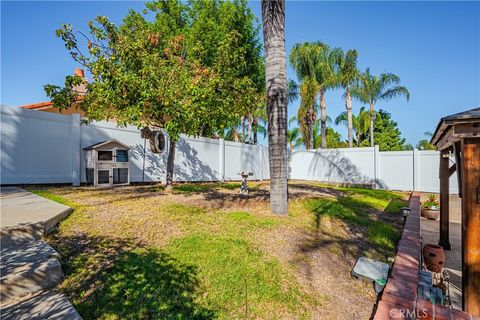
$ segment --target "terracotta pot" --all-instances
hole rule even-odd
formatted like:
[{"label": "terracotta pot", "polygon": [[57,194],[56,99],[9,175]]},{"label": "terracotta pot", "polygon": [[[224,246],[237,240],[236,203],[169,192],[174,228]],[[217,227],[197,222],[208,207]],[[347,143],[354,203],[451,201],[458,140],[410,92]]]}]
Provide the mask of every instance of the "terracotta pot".
[{"label": "terracotta pot", "polygon": [[425,217],[425,211],[426,209],[422,207],[421,210],[421,217]]},{"label": "terracotta pot", "polygon": [[442,247],[434,244],[425,244],[423,248],[423,252],[424,262],[428,270],[432,271],[433,272],[440,272],[444,266],[445,260],[445,256],[444,251]]},{"label": "terracotta pot", "polygon": [[427,219],[433,220],[437,220],[439,217],[439,209],[437,209],[423,208],[422,211]]}]

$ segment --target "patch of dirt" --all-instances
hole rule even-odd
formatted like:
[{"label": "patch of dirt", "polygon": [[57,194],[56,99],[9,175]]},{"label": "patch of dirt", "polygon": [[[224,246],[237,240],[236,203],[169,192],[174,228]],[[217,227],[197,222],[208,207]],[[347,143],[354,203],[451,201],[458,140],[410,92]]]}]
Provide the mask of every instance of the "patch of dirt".
[{"label": "patch of dirt", "polygon": [[359,246],[363,241],[347,238],[347,233],[341,224],[333,222],[338,231],[337,238],[315,232],[307,233],[303,230],[294,227],[284,226],[264,234],[260,238],[264,250],[275,256],[281,261],[291,266],[294,270],[298,281],[306,292],[320,297],[321,305],[310,310],[313,319],[369,319],[376,299],[372,285],[361,280],[354,279],[350,274],[356,260],[353,255],[340,250],[349,244],[359,250]]}]

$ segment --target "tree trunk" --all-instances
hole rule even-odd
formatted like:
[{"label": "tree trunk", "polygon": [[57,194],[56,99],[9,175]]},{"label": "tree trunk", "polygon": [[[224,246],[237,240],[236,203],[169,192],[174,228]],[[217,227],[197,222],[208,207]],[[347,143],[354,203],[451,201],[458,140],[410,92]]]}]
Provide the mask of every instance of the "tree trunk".
[{"label": "tree trunk", "polygon": [[374,123],[375,119],[374,104],[372,103],[370,103],[370,144],[372,148],[374,145]]},{"label": "tree trunk", "polygon": [[314,148],[313,144],[313,128],[315,120],[315,116],[313,108],[309,108],[305,116],[305,121],[304,121],[306,129],[305,145],[306,149],[312,149]]},{"label": "tree trunk", "polygon": [[262,0],[262,12],[266,66],[266,89],[268,125],[269,154],[270,176],[270,200],[272,213],[277,214],[284,215],[288,214],[287,155],[287,88],[286,65],[285,36],[285,0]]},{"label": "tree trunk", "polygon": [[326,135],[326,116],[327,118],[326,109],[325,91],[322,89],[320,91],[320,98],[321,118],[321,146],[322,150],[327,148]]},{"label": "tree trunk", "polygon": [[170,140],[169,148],[168,152],[167,165],[166,181],[166,185],[168,188],[172,186],[173,181],[174,167],[175,151],[176,145],[176,141],[172,140]]},{"label": "tree trunk", "polygon": [[253,143],[256,145],[258,142],[258,118],[254,118],[253,123]]},{"label": "tree trunk", "polygon": [[347,86],[346,91],[346,104],[348,123],[348,144],[349,148],[352,148],[353,146],[353,124],[352,113],[351,98],[349,89]]},{"label": "tree trunk", "polygon": [[242,139],[241,139],[244,144],[245,142],[246,133],[245,124],[245,116],[242,116],[241,119],[241,125],[242,135]]},{"label": "tree trunk", "polygon": [[253,133],[252,129],[253,129],[252,117],[248,117],[248,142],[251,143],[252,143],[253,139]]}]

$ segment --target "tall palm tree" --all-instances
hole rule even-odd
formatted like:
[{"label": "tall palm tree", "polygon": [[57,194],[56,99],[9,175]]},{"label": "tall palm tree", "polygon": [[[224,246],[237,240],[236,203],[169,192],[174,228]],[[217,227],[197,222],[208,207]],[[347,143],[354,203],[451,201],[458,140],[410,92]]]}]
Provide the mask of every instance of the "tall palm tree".
[{"label": "tall palm tree", "polygon": [[375,104],[380,101],[386,101],[396,97],[404,96],[408,102],[410,95],[408,90],[405,86],[400,86],[400,79],[398,76],[391,73],[383,73],[378,76],[371,75],[369,67],[365,72],[360,74],[358,84],[351,88],[351,95],[356,98],[361,102],[369,104],[370,120],[370,145],[374,147],[374,136]]},{"label": "tall palm tree", "polygon": [[309,149],[313,148],[313,125],[316,120],[315,100],[318,89],[318,84],[315,78],[315,66],[317,62],[319,48],[314,43],[310,43],[296,43],[289,56],[290,63],[294,69],[300,82],[299,89],[299,95],[301,98],[301,102],[297,114],[297,118],[306,148]]},{"label": "tall palm tree", "polygon": [[262,14],[266,69],[266,100],[268,123],[269,157],[270,173],[270,200],[272,213],[283,215],[288,215],[288,193],[287,176],[288,172],[287,163],[287,88],[286,65],[285,34],[285,0],[262,0]]},{"label": "tall palm tree", "polygon": [[319,62],[316,67],[316,78],[319,85],[319,90],[318,90],[320,102],[321,116],[321,149],[327,148],[327,138],[326,134],[327,126],[327,118],[325,94],[327,90],[334,88],[336,85],[336,71],[342,52],[340,48],[331,48],[327,45],[322,43],[318,44],[324,49],[320,51]]},{"label": "tall palm tree", "polygon": [[[366,137],[369,129],[370,123],[370,116],[368,112],[365,107],[361,107],[359,111],[358,115],[351,114],[351,118],[353,131],[355,132],[356,142],[356,146],[360,146],[362,139],[362,137]],[[335,120],[335,125],[343,124],[348,127],[349,123],[348,117],[348,113],[344,110]]]},{"label": "tall palm tree", "polygon": [[294,45],[289,58],[290,62],[297,75],[297,78],[301,81],[300,90],[300,94],[302,101],[299,112],[299,120],[305,127],[304,135],[307,148],[313,147],[313,126],[316,120],[315,102],[318,94],[320,99],[321,119],[321,144],[322,148],[326,148],[326,107],[325,92],[329,89],[334,87],[336,82],[336,66],[342,51],[337,48],[332,49],[323,42],[307,42]]},{"label": "tall palm tree", "polygon": [[342,51],[342,53],[339,57],[339,63],[337,77],[338,85],[345,90],[344,96],[347,115],[348,142],[349,148],[353,147],[353,131],[352,112],[351,97],[350,88],[354,85],[359,73],[357,67],[357,60],[358,54],[356,50],[348,50],[344,55]]}]

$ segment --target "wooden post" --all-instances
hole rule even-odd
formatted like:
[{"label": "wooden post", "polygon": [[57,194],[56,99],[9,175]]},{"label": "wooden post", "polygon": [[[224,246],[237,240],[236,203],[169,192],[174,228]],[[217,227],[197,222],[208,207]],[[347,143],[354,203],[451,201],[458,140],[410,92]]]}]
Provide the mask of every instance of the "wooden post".
[{"label": "wooden post", "polygon": [[465,311],[476,316],[480,316],[480,139],[471,138],[462,140],[462,278],[463,306]]},{"label": "wooden post", "polygon": [[440,219],[440,234],[439,245],[443,247],[446,250],[451,250],[451,245],[449,241],[449,176],[450,178],[448,151],[444,149],[440,154]]}]

